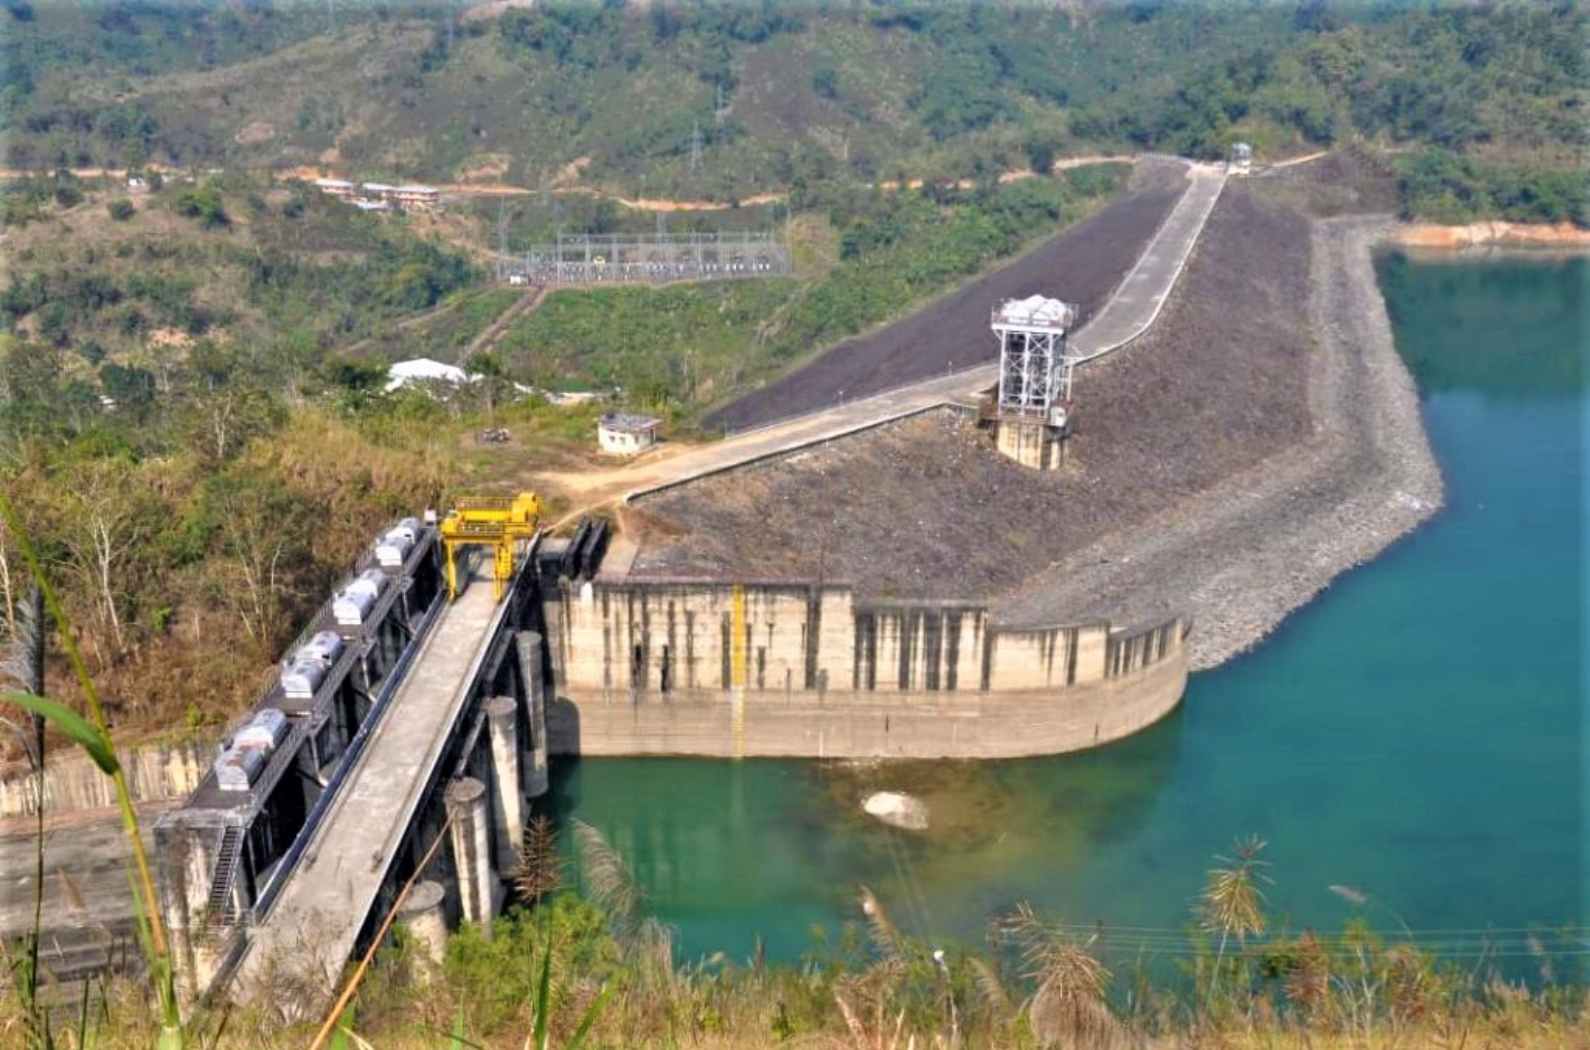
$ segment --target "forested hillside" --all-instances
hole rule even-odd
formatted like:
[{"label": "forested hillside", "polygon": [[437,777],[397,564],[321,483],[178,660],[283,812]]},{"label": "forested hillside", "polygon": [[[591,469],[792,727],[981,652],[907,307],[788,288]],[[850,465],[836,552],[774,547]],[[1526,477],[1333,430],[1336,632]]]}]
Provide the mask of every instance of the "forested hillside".
[{"label": "forested hillside", "polygon": [[[358,174],[448,181],[478,178],[535,186],[575,180],[648,193],[732,198],[826,179],[966,176],[1062,154],[1121,148],[1215,156],[1243,137],[1269,157],[1362,139],[1387,148],[1453,151],[1490,181],[1488,165],[1573,169],[1585,145],[1585,6],[1573,2],[1476,5],[1075,3],[1044,5],[920,4],[883,0],[805,3],[627,5],[620,3],[330,5],[282,3],[59,5],[7,0],[5,22],[3,131],[10,165],[30,168],[158,163],[205,166],[311,166]],[[1453,195],[1476,211],[1532,205],[1468,192],[1455,176]],[[1533,204],[1534,218],[1564,218],[1575,202]]]}]

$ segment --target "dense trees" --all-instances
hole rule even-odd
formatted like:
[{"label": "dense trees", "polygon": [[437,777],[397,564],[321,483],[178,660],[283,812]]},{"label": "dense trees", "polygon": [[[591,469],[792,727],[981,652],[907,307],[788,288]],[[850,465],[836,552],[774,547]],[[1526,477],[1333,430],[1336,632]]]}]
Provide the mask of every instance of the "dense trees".
[{"label": "dense trees", "polygon": [[[0,72],[0,126],[13,162],[30,166],[158,161],[228,166],[287,155],[312,158],[334,143],[348,166],[391,165],[394,134],[413,144],[399,152],[414,177],[441,179],[486,152],[510,157],[510,179],[545,179],[582,157],[585,178],[648,182],[652,192],[741,194],[840,171],[869,180],[902,167],[967,176],[981,158],[1013,164],[1036,134],[1066,153],[1125,147],[1217,156],[1239,137],[1258,144],[1262,156],[1362,138],[1379,145],[1439,147],[1496,163],[1566,168],[1589,141],[1583,118],[1586,10],[1582,4],[1413,5],[1394,3],[986,5],[884,2],[800,5],[781,2],[634,5],[553,0],[463,22],[445,5],[352,7],[333,18],[305,7],[41,6],[35,18],[0,13],[10,34]],[[325,50],[367,51],[388,68],[356,123],[346,99],[366,92],[331,66],[326,81],[277,99],[274,85],[239,75],[240,107],[180,75],[335,30]],[[124,79],[134,90],[109,105],[76,87],[87,72]],[[701,133],[708,163],[692,163],[692,128]],[[142,78],[156,70],[179,75],[145,92]],[[267,137],[238,137],[243,119]]]},{"label": "dense trees", "polygon": [[[94,354],[143,347],[157,331],[163,339],[245,336],[256,333],[307,332],[315,351],[367,334],[384,321],[431,307],[478,277],[477,267],[457,252],[410,235],[401,225],[333,208],[294,193],[274,205],[263,201],[264,186],[236,178],[233,184],[182,184],[141,198],[140,208],[121,198],[105,205],[111,217],[132,227],[107,246],[81,247],[71,238],[51,240],[48,249],[34,249],[25,265],[13,265],[0,285],[0,328],[30,332],[59,347],[74,347],[96,365]],[[140,212],[166,209],[189,220],[199,235],[183,239],[180,252],[171,237],[149,233],[132,221]],[[42,208],[44,180],[34,179],[13,195],[0,195],[7,209]],[[233,228],[233,207],[249,218],[246,232]],[[304,249],[337,253],[324,262],[305,255]]]},{"label": "dense trees", "polygon": [[1490,216],[1520,222],[1549,223],[1570,222],[1590,228],[1590,184],[1582,172],[1487,164],[1442,150],[1425,150],[1400,160],[1397,166],[1403,216],[1447,223],[1465,223]]},{"label": "dense trees", "polygon": [[1148,86],[1119,93],[1082,109],[1072,128],[1085,137],[1111,138],[1141,146],[1217,155],[1236,137],[1271,138],[1277,146],[1292,140],[1327,146],[1353,133],[1395,144],[1413,143],[1459,150],[1510,145],[1528,158],[1538,150],[1560,159],[1590,143],[1583,118],[1586,12],[1580,5],[1505,5],[1487,6],[1446,5],[1435,9],[1363,8],[1325,16],[1317,5],[1299,8],[1298,32],[1208,62],[1170,86]]},{"label": "dense trees", "polygon": [[385,430],[381,446],[362,435],[363,416],[344,412],[333,397],[289,414],[282,395],[285,368],[271,356],[200,343],[184,362],[157,375],[140,367],[106,362],[98,374],[109,403],[67,367],[67,351],[0,336],[0,485],[15,495],[63,591],[74,623],[121,717],[153,724],[179,725],[186,705],[218,715],[278,651],[376,525],[395,511],[437,502],[447,472],[424,432]]}]

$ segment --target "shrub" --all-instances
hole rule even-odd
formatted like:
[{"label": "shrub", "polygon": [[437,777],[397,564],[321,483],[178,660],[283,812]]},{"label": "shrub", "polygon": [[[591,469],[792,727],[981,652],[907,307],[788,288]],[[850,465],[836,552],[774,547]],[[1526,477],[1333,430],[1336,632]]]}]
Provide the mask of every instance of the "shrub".
[{"label": "shrub", "polygon": [[108,203],[107,210],[111,219],[118,222],[123,222],[131,219],[136,212],[135,206],[130,199],[123,198],[114,200]]},{"label": "shrub", "polygon": [[174,208],[179,215],[197,220],[206,228],[224,227],[230,224],[230,219],[226,212],[220,194],[211,186],[189,188],[176,198]]}]

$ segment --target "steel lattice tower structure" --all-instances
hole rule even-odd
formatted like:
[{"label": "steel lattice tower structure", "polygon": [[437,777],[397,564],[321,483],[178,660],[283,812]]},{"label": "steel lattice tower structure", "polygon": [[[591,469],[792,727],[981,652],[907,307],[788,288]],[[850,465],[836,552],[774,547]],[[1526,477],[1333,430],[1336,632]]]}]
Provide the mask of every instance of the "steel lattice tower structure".
[{"label": "steel lattice tower structure", "polygon": [[1045,422],[1049,421],[1056,402],[1070,400],[1073,362],[1067,355],[1067,334],[1077,315],[1077,308],[1072,304],[1036,295],[1023,300],[1006,300],[993,310],[991,326],[1000,344],[1000,377],[998,395],[998,412],[1001,417]]}]

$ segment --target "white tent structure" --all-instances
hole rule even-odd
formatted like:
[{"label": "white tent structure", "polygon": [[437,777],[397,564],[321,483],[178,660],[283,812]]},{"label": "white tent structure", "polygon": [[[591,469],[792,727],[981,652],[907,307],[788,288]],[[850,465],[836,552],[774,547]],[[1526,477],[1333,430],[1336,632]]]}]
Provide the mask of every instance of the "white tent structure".
[{"label": "white tent structure", "polygon": [[394,363],[389,368],[385,389],[389,392],[417,383],[445,383],[458,386],[477,381],[480,377],[461,368],[426,358],[419,358]]}]

